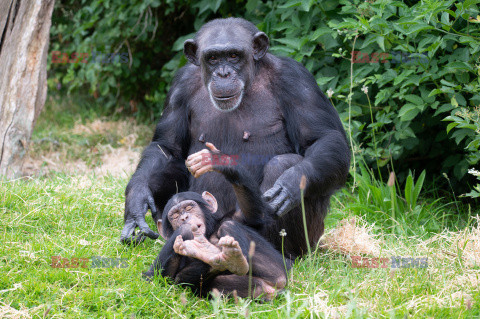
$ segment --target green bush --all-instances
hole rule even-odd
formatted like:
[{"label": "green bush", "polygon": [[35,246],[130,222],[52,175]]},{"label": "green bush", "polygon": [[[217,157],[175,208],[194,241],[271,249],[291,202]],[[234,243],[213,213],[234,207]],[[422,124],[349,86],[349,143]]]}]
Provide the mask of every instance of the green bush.
[{"label": "green bush", "polygon": [[[96,49],[100,51],[112,52],[118,49],[130,52],[133,62],[128,67],[124,65],[93,64],[51,65],[51,71],[56,75],[50,80],[52,88],[58,80],[70,90],[87,86],[91,93],[103,101],[104,107],[125,109],[158,117],[165,94],[176,70],[187,62],[181,52],[183,41],[206,21],[214,17],[241,16],[251,21],[270,36],[272,53],[290,56],[303,64],[312,72],[323,91],[329,92],[351,138],[354,154],[364,160],[382,175],[387,173],[387,165],[394,165],[399,179],[404,182],[410,170],[428,170],[427,178],[446,173],[457,190],[466,191],[475,178],[467,174],[468,168],[478,163],[479,133],[461,124],[461,117],[455,116],[461,109],[471,113],[480,103],[479,65],[480,37],[479,21],[477,1],[468,0],[463,2],[447,1],[312,1],[270,1],[250,0],[246,2],[217,0],[196,2],[163,0],[126,3],[119,0],[97,0],[81,6],[72,1],[56,7],[52,32],[52,50],[77,51]],[[380,53],[389,53],[387,59],[378,63],[352,63],[351,51],[360,51],[368,56],[386,58]],[[409,63],[393,63],[392,59],[403,55],[416,60]]]},{"label": "green bush", "polygon": [[[449,136],[443,120],[451,114],[458,112],[459,107],[472,109],[480,103],[478,75],[479,70],[475,63],[479,60],[480,36],[478,25],[467,21],[478,9],[474,2],[435,1],[419,2],[410,6],[400,2],[377,1],[373,3],[364,2],[357,6],[343,1],[342,11],[352,16],[341,21],[331,20],[328,25],[342,33],[342,41],[346,47],[342,51],[350,52],[357,49],[367,53],[398,51],[418,58],[423,53],[427,53],[428,60],[420,58],[414,63],[368,63],[351,65],[349,60],[345,60],[343,68],[353,67],[353,88],[350,92],[350,79],[336,77],[328,83],[335,83],[334,90],[347,98],[337,97],[339,110],[351,112],[351,129],[356,142],[360,145],[359,152],[363,153],[372,164],[382,166],[394,160],[397,171],[405,173],[410,169],[426,168],[433,174],[443,172],[457,182],[463,179],[469,166],[478,162],[478,147],[463,148],[473,136],[474,132],[458,131]],[[359,85],[369,86],[369,93],[361,94]],[[347,102],[350,95],[352,100],[350,109]],[[342,54],[346,59],[351,57],[347,54]]]}]

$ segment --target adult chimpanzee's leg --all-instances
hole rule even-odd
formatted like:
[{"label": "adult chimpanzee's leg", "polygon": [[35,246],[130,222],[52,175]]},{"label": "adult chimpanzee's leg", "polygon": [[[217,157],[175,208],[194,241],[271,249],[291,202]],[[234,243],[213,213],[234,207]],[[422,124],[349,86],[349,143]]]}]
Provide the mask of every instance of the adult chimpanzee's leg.
[{"label": "adult chimpanzee's leg", "polygon": [[[274,244],[277,249],[281,249],[281,238],[279,233],[283,228],[286,232],[286,236],[284,239],[284,250],[292,253],[289,258],[293,259],[298,256],[305,254],[308,251],[304,234],[301,207],[296,207],[283,216],[278,218],[274,224],[267,230],[265,236]],[[324,218],[328,208],[329,196],[323,197],[316,194],[306,194],[310,196],[305,196],[305,210],[307,222],[309,242],[314,247],[323,233],[324,229]],[[276,156],[270,160],[264,168],[264,177],[260,188],[262,193],[271,188],[281,174],[301,161],[303,157],[297,154],[283,154]]]}]

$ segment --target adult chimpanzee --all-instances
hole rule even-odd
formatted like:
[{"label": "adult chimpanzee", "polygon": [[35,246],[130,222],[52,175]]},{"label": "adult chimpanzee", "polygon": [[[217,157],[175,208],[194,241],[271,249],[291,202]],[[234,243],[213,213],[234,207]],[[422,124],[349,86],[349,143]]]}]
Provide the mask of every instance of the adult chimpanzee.
[{"label": "adult chimpanzee", "polygon": [[[219,165],[214,165],[211,161],[205,162],[205,156],[198,164],[197,176],[213,170],[222,174],[233,187],[238,201],[239,211],[219,212],[216,198],[206,191],[201,195],[195,192],[183,192],[175,195],[168,201],[163,212],[162,219],[157,222],[158,231],[167,241],[148,272],[143,274],[148,278],[156,273],[173,278],[177,283],[190,284],[195,292],[201,295],[207,293],[215,288],[224,293],[232,293],[235,289],[240,297],[257,297],[261,295],[266,299],[273,298],[277,289],[283,289],[286,283],[286,266],[291,264],[288,260],[284,262],[279,252],[259,234],[265,234],[274,222],[274,210],[262,199],[258,184],[241,165],[233,165],[232,161],[224,161]],[[251,242],[255,243],[255,249],[251,260],[252,276],[252,292],[249,291],[249,276],[245,274],[249,271],[248,256]],[[241,219],[242,223],[232,220],[234,213]],[[208,147],[218,152],[213,145],[207,143]],[[202,155],[206,155],[209,150],[203,150]],[[231,157],[222,154],[222,159]]]},{"label": "adult chimpanzee", "polygon": [[[348,171],[350,155],[345,133],[338,114],[318,87],[314,78],[302,65],[289,58],[277,57],[267,52],[269,45],[268,37],[251,23],[240,18],[216,19],[204,25],[193,38],[184,42],[184,52],[190,63],[178,71],[167,98],[163,114],[158,124],[152,141],[143,153],[142,158],[126,189],[125,224],[120,240],[125,243],[142,241],[144,237],[157,238],[158,234],[151,231],[145,221],[145,215],[149,207],[156,222],[160,217],[158,213],[174,193],[189,190],[199,193],[209,190],[218,200],[221,213],[235,210],[236,202],[233,190],[222,175],[210,174],[192,179],[185,166],[185,159],[204,148],[205,139],[210,141],[227,154],[253,154],[272,158],[268,163],[248,163],[247,168],[259,184],[261,191],[278,216],[276,230],[286,229],[285,249],[293,258],[306,252],[306,244],[299,207],[300,199],[299,183],[302,175],[306,175],[305,201],[309,239],[311,243],[316,243],[324,231],[324,220],[332,193],[344,184]],[[280,237],[277,232],[267,235],[267,240],[280,248]],[[139,235],[134,235],[137,225],[141,231]]]}]

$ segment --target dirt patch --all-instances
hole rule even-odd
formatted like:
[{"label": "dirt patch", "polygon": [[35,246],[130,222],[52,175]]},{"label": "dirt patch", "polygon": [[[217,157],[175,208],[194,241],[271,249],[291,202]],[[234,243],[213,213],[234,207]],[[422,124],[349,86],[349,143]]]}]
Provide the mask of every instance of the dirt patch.
[{"label": "dirt patch", "polygon": [[28,156],[23,165],[23,175],[28,176],[43,175],[55,172],[61,172],[71,174],[84,174],[93,173],[99,176],[104,176],[109,175],[121,177],[128,177],[134,172],[141,155],[141,151],[135,151],[126,147],[120,147],[112,150],[106,153],[101,156],[101,165],[93,167],[88,166],[85,161],[79,159],[74,161],[65,161],[59,152],[54,152],[38,157]]},{"label": "dirt patch", "polygon": [[30,149],[23,166],[22,172],[24,176],[36,176],[59,172],[76,175],[93,174],[100,176],[110,175],[121,177],[128,177],[133,173],[140,159],[143,146],[136,145],[141,137],[141,144],[146,144],[148,139],[151,135],[151,129],[143,125],[137,125],[134,120],[125,120],[116,122],[97,119],[91,122],[84,124],[77,122],[71,130],[62,131],[60,136],[51,137],[31,142]]},{"label": "dirt patch", "polygon": [[112,152],[102,155],[102,165],[94,169],[95,174],[100,175],[106,175],[110,174],[116,176],[124,176],[128,177],[133,173],[140,159],[140,152],[129,149],[125,147],[120,147],[122,148],[112,149]]}]

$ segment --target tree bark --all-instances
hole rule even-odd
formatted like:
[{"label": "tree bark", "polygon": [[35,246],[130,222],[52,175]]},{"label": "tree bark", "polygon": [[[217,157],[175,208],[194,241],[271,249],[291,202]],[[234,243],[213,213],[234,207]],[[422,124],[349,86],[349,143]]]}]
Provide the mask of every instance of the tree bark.
[{"label": "tree bark", "polygon": [[45,102],[47,90],[46,75],[49,36],[54,0],[0,0],[0,174],[9,178],[20,176],[24,158],[35,122]]}]

